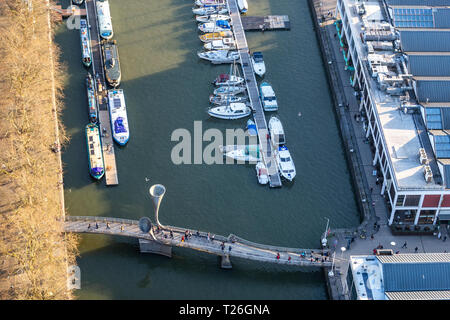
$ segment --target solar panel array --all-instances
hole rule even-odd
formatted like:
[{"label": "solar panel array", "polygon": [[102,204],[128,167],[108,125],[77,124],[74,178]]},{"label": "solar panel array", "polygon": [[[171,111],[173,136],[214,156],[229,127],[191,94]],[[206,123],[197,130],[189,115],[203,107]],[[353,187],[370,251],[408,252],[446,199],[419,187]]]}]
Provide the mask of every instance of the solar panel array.
[{"label": "solar panel array", "polygon": [[394,12],[393,17],[395,27],[404,28],[433,28],[434,26],[432,9],[414,8],[393,8]]},{"label": "solar panel array", "polygon": [[450,158],[450,137],[449,135],[446,135],[442,136],[436,136],[434,137],[435,143],[435,147],[436,157],[439,158]]},{"label": "solar panel array", "polygon": [[117,98],[114,98],[113,100],[114,108],[120,108],[121,106],[121,100]]}]

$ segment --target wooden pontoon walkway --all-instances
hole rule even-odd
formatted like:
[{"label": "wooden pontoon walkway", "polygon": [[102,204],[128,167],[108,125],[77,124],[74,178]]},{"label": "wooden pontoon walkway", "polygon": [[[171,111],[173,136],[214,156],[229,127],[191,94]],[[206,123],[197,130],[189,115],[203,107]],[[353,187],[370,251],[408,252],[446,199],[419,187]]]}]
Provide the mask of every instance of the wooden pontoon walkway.
[{"label": "wooden pontoon walkway", "polygon": [[102,81],[102,86],[103,90],[99,91],[96,80],[95,84],[99,109],[99,120],[101,131],[101,136],[104,162],[105,166],[105,171],[106,185],[118,185],[118,178],[116,162],[114,149],[114,145],[112,137],[110,116],[107,101],[107,93],[103,67],[102,54],[100,43],[100,38],[98,30],[95,0],[85,0],[88,24],[90,26],[91,48],[93,60],[92,63],[92,69],[95,77],[97,73]]},{"label": "wooden pontoon walkway", "polygon": [[236,0],[228,0],[228,9],[230,13],[233,30],[240,56],[240,60],[246,82],[247,90],[252,108],[254,111],[254,118],[258,133],[258,137],[263,157],[264,162],[268,170],[270,187],[281,187],[282,185],[276,162],[272,144],[270,138],[262,104],[260,100],[258,87],[255,76],[243,27],[240,14]]},{"label": "wooden pontoon walkway", "polygon": [[259,31],[280,30],[290,30],[290,23],[288,15],[270,15],[268,16],[242,16],[241,18],[244,30],[247,31]]},{"label": "wooden pontoon walkway", "polygon": [[[226,237],[215,235],[214,239],[208,238],[208,233],[200,232],[198,236],[196,230],[192,230],[169,226],[165,226],[158,232],[151,230],[150,233],[144,233],[140,230],[138,220],[133,220],[91,216],[81,217],[67,216],[65,223],[65,232],[84,233],[91,233],[124,236],[158,242],[169,246],[184,247],[220,256],[237,257],[250,260],[288,265],[296,266],[319,267],[329,267],[333,264],[328,251],[319,249],[315,250],[279,247],[254,243],[243,239],[233,235]],[[192,236],[188,240],[182,241],[186,231],[191,232]],[[173,238],[169,237],[172,230]],[[226,244],[222,250],[222,243]]]}]

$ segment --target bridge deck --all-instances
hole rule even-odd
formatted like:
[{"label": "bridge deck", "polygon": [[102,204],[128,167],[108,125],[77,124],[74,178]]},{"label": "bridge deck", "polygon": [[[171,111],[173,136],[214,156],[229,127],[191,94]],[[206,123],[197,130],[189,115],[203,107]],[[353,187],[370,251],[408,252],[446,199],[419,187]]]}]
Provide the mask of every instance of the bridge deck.
[{"label": "bridge deck", "polygon": [[270,187],[281,187],[282,185],[280,176],[277,167],[272,145],[268,131],[267,123],[265,117],[263,107],[261,103],[256,79],[250,57],[249,50],[246,39],[245,34],[236,0],[228,0],[228,8],[230,13],[233,30],[237,45],[244,77],[246,81],[247,90],[251,106],[254,111],[254,120],[257,128],[259,141],[265,165],[268,169]]},{"label": "bridge deck", "polygon": [[107,103],[107,89],[104,74],[102,55],[96,15],[95,0],[86,0],[86,8],[88,24],[90,27],[91,47],[92,55],[92,68],[94,75],[98,74],[102,80],[103,91],[100,91],[95,82],[95,84],[99,109],[99,121],[102,134],[101,136],[105,169],[106,185],[118,185],[118,178],[116,162],[115,158],[114,145],[112,137],[110,116]]},{"label": "bridge deck", "polygon": [[[101,217],[66,217],[65,228],[65,232],[86,233],[94,233],[125,236],[148,240],[156,240],[161,243],[172,246],[180,247],[184,247],[220,256],[229,255],[229,256],[258,261],[297,266],[322,267],[331,266],[332,262],[328,257],[323,255],[329,251],[278,247],[253,243],[232,235],[228,237],[219,236],[215,236],[214,240],[208,238],[207,233],[202,232],[197,235],[195,230],[188,230],[193,234],[188,240],[182,241],[182,238],[185,234],[185,229],[169,226],[165,227],[158,233],[154,233],[155,238],[149,233],[142,233],[139,227],[138,221],[134,220],[121,219]],[[222,250],[222,243],[226,244],[224,250]],[[170,237],[170,230],[173,234],[173,238]]]}]

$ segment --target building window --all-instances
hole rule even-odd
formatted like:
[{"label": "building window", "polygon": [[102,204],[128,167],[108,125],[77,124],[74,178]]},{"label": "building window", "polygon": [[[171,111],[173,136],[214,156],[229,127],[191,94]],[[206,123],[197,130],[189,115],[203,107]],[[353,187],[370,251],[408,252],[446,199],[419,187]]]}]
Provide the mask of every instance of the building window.
[{"label": "building window", "polygon": [[419,206],[420,198],[422,196],[418,195],[407,195],[406,198],[404,206],[407,207],[417,207]]},{"label": "building window", "polygon": [[404,198],[405,200],[405,195],[398,195],[396,203],[396,206],[403,206]]}]

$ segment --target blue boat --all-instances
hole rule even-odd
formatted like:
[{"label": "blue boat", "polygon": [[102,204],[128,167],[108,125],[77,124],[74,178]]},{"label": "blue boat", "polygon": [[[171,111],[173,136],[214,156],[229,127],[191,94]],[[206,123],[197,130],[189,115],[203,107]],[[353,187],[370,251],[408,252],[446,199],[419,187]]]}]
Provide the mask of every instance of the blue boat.
[{"label": "blue boat", "polygon": [[120,145],[124,145],[128,142],[129,138],[129,129],[128,124],[126,107],[124,95],[122,89],[114,89],[108,91],[109,106],[111,122],[112,127],[113,131],[113,137],[116,142]]},{"label": "blue boat", "polygon": [[251,136],[256,136],[257,134],[257,128],[255,122],[251,119],[250,118],[247,122],[247,126],[248,134]]},{"label": "blue boat", "polygon": [[86,19],[81,19],[80,22],[80,36],[81,40],[82,56],[82,61],[85,66],[88,67],[91,65],[92,61],[91,51],[90,44],[90,37]]},{"label": "blue boat", "polygon": [[86,83],[88,102],[88,107],[89,117],[90,121],[94,123],[97,122],[98,118],[98,114],[97,103],[95,93],[94,82],[93,78],[90,73],[88,73],[86,79]]},{"label": "blue boat", "polygon": [[102,178],[104,174],[105,170],[101,143],[100,134],[100,130],[97,124],[91,123],[86,126],[85,134],[86,132],[86,138],[88,155],[89,163],[89,169],[90,175],[94,178],[98,180]]}]

